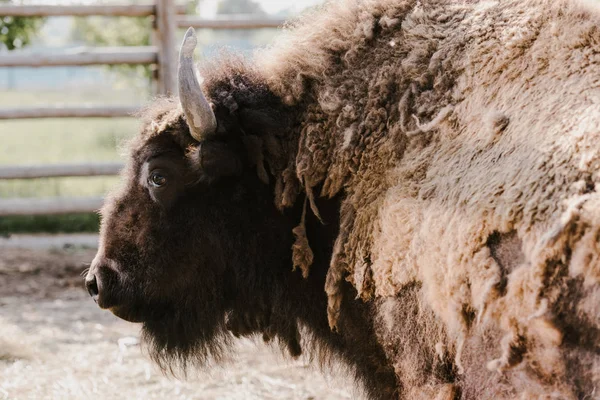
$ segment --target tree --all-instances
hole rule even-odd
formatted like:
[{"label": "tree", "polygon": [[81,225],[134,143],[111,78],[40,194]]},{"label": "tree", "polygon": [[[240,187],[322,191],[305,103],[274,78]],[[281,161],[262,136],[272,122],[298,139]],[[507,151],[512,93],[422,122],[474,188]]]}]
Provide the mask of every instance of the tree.
[{"label": "tree", "polygon": [[[80,41],[93,46],[145,46],[150,45],[152,27],[150,19],[145,17],[108,17],[99,16],[95,17],[76,17],[71,34],[71,38],[76,41]],[[113,65],[105,67],[118,73],[124,78],[123,82],[127,82],[140,89],[147,88],[148,82],[151,81],[152,73],[151,67],[146,65]]]},{"label": "tree", "polygon": [[[32,38],[41,27],[45,19],[41,18],[19,17],[3,16],[5,17],[0,17],[0,44],[7,48],[8,50],[12,50],[23,47],[29,44]],[[6,3],[11,2],[8,0],[0,0],[0,3]]]},{"label": "tree", "polygon": [[221,15],[232,14],[243,14],[262,15],[266,14],[261,5],[252,0],[221,0],[218,5],[217,10],[217,14]]},{"label": "tree", "polygon": [[[151,44],[152,40],[152,19],[145,17],[80,17],[76,18],[71,35],[72,39],[94,46],[147,46]],[[106,67],[123,76],[128,83],[132,83],[140,88],[145,87],[148,89],[148,82],[152,81],[153,72],[153,67],[146,65],[118,65]],[[189,11],[195,10],[198,4],[199,0],[193,0],[186,2]]]}]

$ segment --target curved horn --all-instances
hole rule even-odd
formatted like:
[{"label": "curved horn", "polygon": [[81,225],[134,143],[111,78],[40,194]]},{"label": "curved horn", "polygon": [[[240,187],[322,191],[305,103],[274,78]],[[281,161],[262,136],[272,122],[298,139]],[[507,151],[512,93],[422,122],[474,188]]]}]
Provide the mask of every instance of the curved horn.
[{"label": "curved horn", "polygon": [[180,102],[186,118],[192,137],[200,142],[215,133],[217,125],[216,118],[211,106],[205,97],[196,76],[196,68],[193,61],[193,54],[197,44],[196,32],[190,27],[185,34],[180,51],[178,75],[178,83]]}]

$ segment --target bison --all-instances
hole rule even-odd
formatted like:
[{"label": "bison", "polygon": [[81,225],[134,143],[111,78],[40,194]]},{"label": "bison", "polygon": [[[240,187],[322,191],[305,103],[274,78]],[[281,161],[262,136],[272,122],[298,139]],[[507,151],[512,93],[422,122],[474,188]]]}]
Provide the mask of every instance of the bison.
[{"label": "bison", "polygon": [[99,306],[128,321],[142,323],[143,337],[153,359],[168,372],[196,366],[224,355],[233,337],[258,335],[280,344],[294,357],[304,352],[323,363],[335,357],[349,365],[371,399],[427,399],[598,398],[600,387],[600,11],[594,2],[556,0],[346,0],[332,2],[290,23],[272,46],[247,59],[231,53],[200,66],[203,83],[198,82],[192,56],[197,41],[193,29],[186,32],[179,59],[179,98],[158,99],[143,111],[141,133],[131,141],[122,188],[108,197],[103,208],[99,249],[86,278],[87,288]]}]

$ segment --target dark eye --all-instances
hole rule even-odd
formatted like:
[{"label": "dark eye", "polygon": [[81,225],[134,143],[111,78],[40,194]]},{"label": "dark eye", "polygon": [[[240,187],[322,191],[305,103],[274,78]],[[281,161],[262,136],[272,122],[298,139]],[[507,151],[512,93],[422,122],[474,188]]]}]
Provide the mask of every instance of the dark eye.
[{"label": "dark eye", "polygon": [[150,175],[148,179],[149,184],[152,186],[157,188],[165,186],[167,182],[167,178],[162,174],[160,172],[154,171],[153,171]]}]

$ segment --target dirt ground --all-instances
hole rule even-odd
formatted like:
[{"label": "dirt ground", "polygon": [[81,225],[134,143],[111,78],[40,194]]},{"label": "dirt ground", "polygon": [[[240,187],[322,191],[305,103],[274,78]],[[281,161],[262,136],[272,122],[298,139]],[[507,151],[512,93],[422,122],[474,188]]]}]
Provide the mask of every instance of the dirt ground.
[{"label": "dirt ground", "polygon": [[304,360],[294,361],[282,357],[277,350],[247,339],[238,341],[235,354],[227,364],[191,374],[185,381],[163,376],[141,351],[138,338],[139,326],[118,319],[108,312],[100,310],[83,290],[80,274],[93,257],[95,250],[70,248],[57,250],[4,248],[0,246],[0,399],[184,399],[325,399],[330,400],[362,398],[360,391],[349,384],[350,380],[341,370],[324,373]]}]

